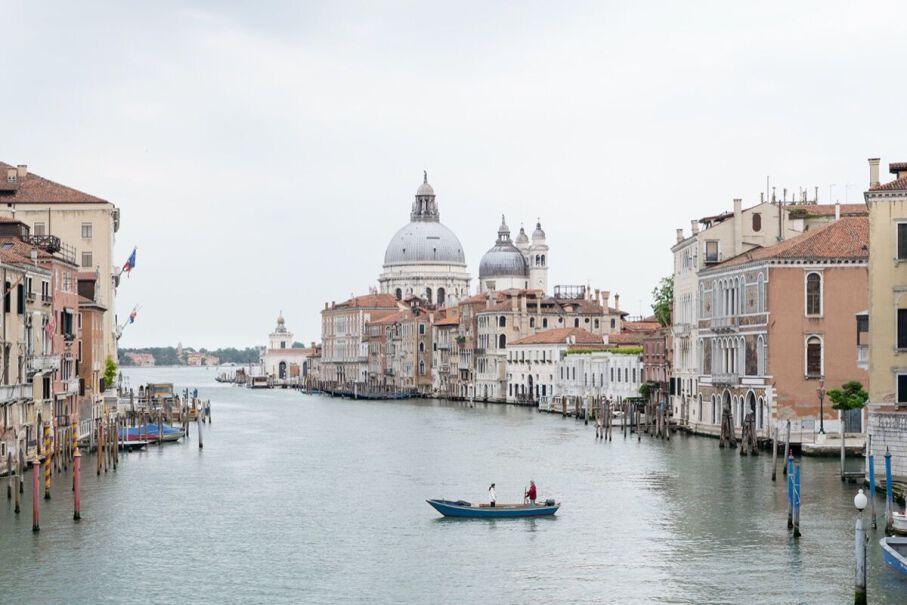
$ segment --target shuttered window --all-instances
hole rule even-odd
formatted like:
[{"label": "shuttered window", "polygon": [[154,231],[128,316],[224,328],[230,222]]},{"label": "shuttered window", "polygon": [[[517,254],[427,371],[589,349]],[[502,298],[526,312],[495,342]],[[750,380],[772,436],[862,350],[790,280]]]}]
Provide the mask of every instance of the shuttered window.
[{"label": "shuttered window", "polygon": [[907,260],[907,223],[897,223],[897,257],[901,260]]},{"label": "shuttered window", "polygon": [[907,309],[897,309],[897,348],[902,349],[907,349]]}]

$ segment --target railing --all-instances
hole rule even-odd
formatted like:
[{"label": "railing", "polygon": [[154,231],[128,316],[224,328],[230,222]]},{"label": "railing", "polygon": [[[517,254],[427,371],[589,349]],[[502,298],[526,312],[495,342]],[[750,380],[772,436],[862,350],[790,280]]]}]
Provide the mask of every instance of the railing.
[{"label": "railing", "polygon": [[18,384],[16,385],[0,385],[0,401],[10,401],[24,399],[33,399],[33,384]]},{"label": "railing", "polygon": [[722,373],[713,373],[711,377],[711,381],[713,385],[718,384],[730,386],[737,386],[740,382],[740,378],[738,374]]},{"label": "railing", "polygon": [[61,241],[59,237],[51,235],[30,235],[24,238],[23,238],[25,242],[37,247],[45,250],[50,253],[54,253],[61,250]]},{"label": "railing", "polygon": [[42,293],[41,298],[43,304],[48,305],[52,303],[52,297],[50,294],[46,293]]},{"label": "railing", "polygon": [[66,384],[66,393],[70,395],[79,395],[79,384],[80,386],[79,380],[75,379],[73,380],[69,380]]},{"label": "railing", "polygon": [[39,372],[54,371],[60,368],[60,355],[33,355],[28,358],[28,367],[30,372]]},{"label": "railing", "polygon": [[439,342],[437,346],[439,350],[449,350],[450,348],[450,343],[448,342]]},{"label": "railing", "polygon": [[738,318],[735,316],[728,316],[726,317],[719,317],[712,319],[711,328],[715,331],[736,331],[738,326]]},{"label": "railing", "polygon": [[34,302],[36,299],[36,293],[32,291],[28,291],[26,294],[26,299],[30,302]]},{"label": "railing", "polygon": [[691,331],[691,325],[688,323],[680,323],[678,324],[674,324],[673,328],[674,330],[674,335],[679,337],[686,336],[690,335]]}]

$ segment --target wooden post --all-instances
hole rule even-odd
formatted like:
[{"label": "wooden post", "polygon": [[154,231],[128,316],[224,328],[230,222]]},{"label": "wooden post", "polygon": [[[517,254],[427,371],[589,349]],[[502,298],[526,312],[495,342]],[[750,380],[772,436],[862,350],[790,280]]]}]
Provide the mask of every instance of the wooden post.
[{"label": "wooden post", "polygon": [[198,445],[199,449],[203,449],[203,432],[202,428],[203,420],[199,418],[197,421],[198,433]]},{"label": "wooden post", "polygon": [[162,407],[158,414],[158,435],[159,439],[158,442],[159,446],[163,446],[163,414]]},{"label": "wooden post", "polygon": [[855,555],[856,567],[855,571],[854,602],[855,605],[867,605],[866,576],[866,537],[863,525],[862,510],[856,520],[855,535]]},{"label": "wooden post", "polygon": [[112,422],[113,428],[111,436],[113,443],[112,453],[113,459],[113,470],[116,471],[117,469],[119,454],[119,418],[115,417]]},{"label": "wooden post", "polygon": [[39,531],[39,519],[40,515],[39,510],[40,480],[41,464],[36,454],[32,464],[33,486],[33,531],[35,532]]},{"label": "wooden post", "polygon": [[787,525],[789,530],[793,528],[793,503],[794,499],[793,490],[793,468],[794,460],[792,454],[788,453],[786,469],[787,467],[788,502],[788,521]]},{"label": "wooden post", "polygon": [[777,459],[778,441],[778,427],[774,426],[772,437],[772,450],[773,448],[772,457],[772,471],[771,480],[774,482],[776,479]]},{"label": "wooden post", "polygon": [[893,528],[893,508],[891,458],[890,450],[886,446],[885,461],[886,487],[886,532],[890,534]]},{"label": "wooden post", "polygon": [[96,436],[97,446],[96,450],[97,466],[97,475],[100,476],[102,468],[102,450],[103,452],[102,443],[102,424],[99,418],[97,422],[96,432]]},{"label": "wooden post", "polygon": [[80,461],[81,455],[77,448],[73,455],[74,508],[74,512],[73,517],[74,521],[79,521],[81,517],[80,516]]},{"label": "wooden post", "polygon": [[[875,489],[876,491],[874,475],[874,457],[870,446],[868,458],[869,494],[868,493],[870,510],[871,522],[872,529],[876,529],[877,525],[875,511]],[[869,436],[869,442],[871,447],[871,436]]]},{"label": "wooden post", "polygon": [[18,447],[19,455],[18,465],[18,469],[17,476],[18,474],[19,491],[18,489],[19,494],[24,494],[24,471],[26,466],[25,459],[25,451],[27,447],[27,443],[26,446]]},{"label": "wooden post", "polygon": [[20,513],[20,506],[22,491],[22,487],[24,480],[23,474],[24,468],[22,449],[24,448],[19,448],[19,454],[17,457],[17,481],[19,484],[19,489],[14,488],[15,494],[15,507],[14,511],[16,514]]},{"label": "wooden post", "polygon": [[842,482],[845,481],[845,434],[843,428],[843,418],[842,416],[841,425],[841,429],[840,433],[841,437],[840,462],[840,477]]},{"label": "wooden post", "polygon": [[[786,434],[785,447],[784,452],[786,458],[790,453],[790,443],[791,423],[789,419],[786,424]],[[789,469],[788,466],[790,465],[785,465],[783,469],[783,474],[787,477]]]},{"label": "wooden post", "polygon": [[49,423],[45,423],[44,430],[45,457],[44,462],[44,499],[48,501],[51,497],[50,489],[51,479],[51,466],[53,459],[53,454],[51,440],[51,428]]},{"label": "wooden post", "polygon": [[12,499],[13,485],[13,472],[12,457],[12,453],[13,452],[9,451],[7,457],[8,490],[7,488],[8,501]]},{"label": "wooden post", "polygon": [[800,482],[801,476],[801,463],[795,463],[794,470],[794,537],[800,537],[800,519],[801,497],[801,486]]}]

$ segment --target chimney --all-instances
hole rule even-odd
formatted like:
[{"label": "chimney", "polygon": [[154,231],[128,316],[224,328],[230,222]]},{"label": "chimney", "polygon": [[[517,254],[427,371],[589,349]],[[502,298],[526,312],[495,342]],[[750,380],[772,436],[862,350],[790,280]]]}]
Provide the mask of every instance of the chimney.
[{"label": "chimney", "polygon": [[26,177],[28,173],[26,164],[18,164],[17,167],[17,175],[19,179],[24,178]]},{"label": "chimney", "polygon": [[528,312],[527,298],[525,295],[520,297],[520,301],[521,313],[525,316]]},{"label": "chimney", "polygon": [[734,218],[734,223],[733,228],[734,232],[733,255],[736,256],[742,252],[743,227],[742,210],[742,198],[736,198],[733,200]]},{"label": "chimney", "polygon": [[879,178],[879,170],[880,158],[870,158],[868,159],[870,170],[870,182],[869,184],[870,188],[878,187],[880,185]]},{"label": "chimney", "polygon": [[328,302],[327,304],[327,300],[324,305],[324,309],[327,310],[329,307]]},{"label": "chimney", "polygon": [[683,234],[683,230],[682,228],[678,228],[677,230],[676,228],[676,240],[678,243],[683,241],[684,237]]},{"label": "chimney", "polygon": [[840,219],[840,215],[841,207],[840,202],[836,202],[835,205],[835,219],[836,221]]},{"label": "chimney", "polygon": [[315,341],[311,341],[311,347],[314,351],[316,349],[316,345]]},{"label": "chimney", "polygon": [[601,294],[600,289],[595,289],[595,301],[597,304],[601,304]]},{"label": "chimney", "polygon": [[620,299],[620,295],[615,293],[614,298],[615,309],[620,312],[620,305],[619,303]]},{"label": "chimney", "polygon": [[699,225],[698,221],[694,219],[695,220],[691,220],[691,231],[693,235],[695,235],[699,233]]},{"label": "chimney", "polygon": [[603,306],[607,312],[609,306],[610,291],[602,291],[602,294]]}]

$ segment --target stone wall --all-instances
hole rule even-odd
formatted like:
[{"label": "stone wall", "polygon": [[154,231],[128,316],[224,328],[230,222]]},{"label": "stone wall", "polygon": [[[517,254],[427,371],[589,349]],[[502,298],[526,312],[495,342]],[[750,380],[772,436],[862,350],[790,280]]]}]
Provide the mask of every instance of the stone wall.
[{"label": "stone wall", "polygon": [[887,448],[891,451],[892,473],[895,480],[907,481],[907,413],[870,411],[869,416],[868,431],[872,438],[872,453],[875,457],[875,474],[877,484],[884,484],[885,471],[884,456]]}]

